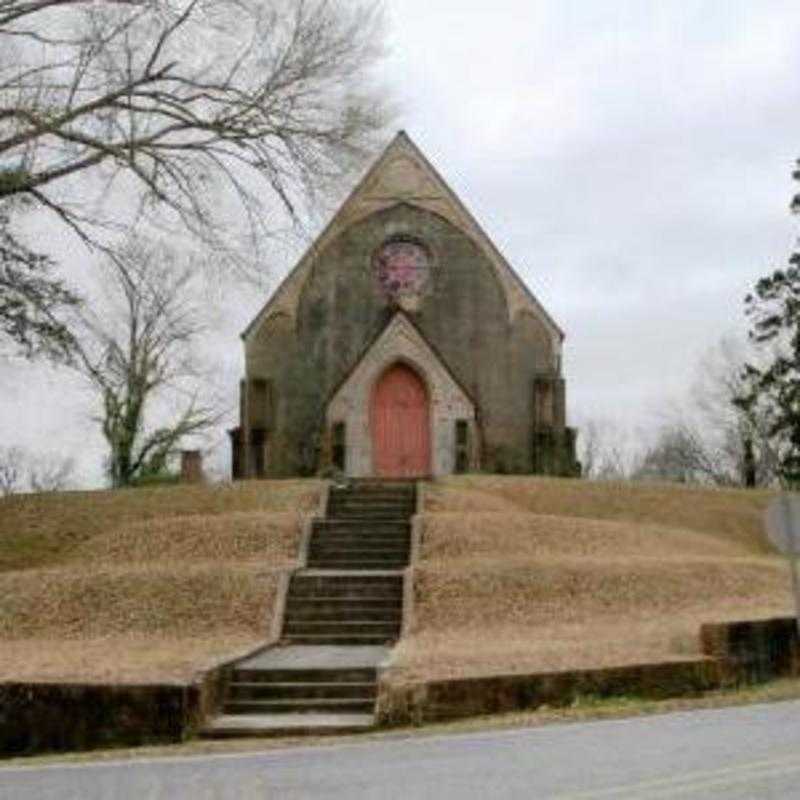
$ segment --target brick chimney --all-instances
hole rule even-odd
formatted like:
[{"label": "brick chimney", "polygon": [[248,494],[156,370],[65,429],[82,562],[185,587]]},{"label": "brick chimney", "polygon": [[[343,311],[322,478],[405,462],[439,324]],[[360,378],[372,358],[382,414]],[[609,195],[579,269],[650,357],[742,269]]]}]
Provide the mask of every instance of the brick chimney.
[{"label": "brick chimney", "polygon": [[203,473],[203,462],[202,452],[198,450],[185,450],[181,452],[181,468],[180,477],[181,483],[202,483],[204,478]]}]

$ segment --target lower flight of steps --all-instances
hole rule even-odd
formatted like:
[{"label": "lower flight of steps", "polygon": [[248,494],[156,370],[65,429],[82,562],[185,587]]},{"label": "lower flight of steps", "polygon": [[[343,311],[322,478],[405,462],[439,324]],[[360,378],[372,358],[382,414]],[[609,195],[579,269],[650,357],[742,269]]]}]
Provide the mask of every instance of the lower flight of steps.
[{"label": "lower flight of steps", "polygon": [[[377,693],[377,663],[367,666],[316,668],[297,668],[240,665],[231,675],[223,716],[213,720],[203,733],[209,738],[223,738],[332,733],[352,733],[367,730],[374,725],[374,706]],[[370,657],[360,659],[364,664],[379,661],[386,657],[386,653],[380,651]]]},{"label": "lower flight of steps", "polygon": [[237,664],[230,677],[222,715],[211,722],[202,734],[209,737],[265,736],[354,732],[373,726],[379,666],[388,660],[391,645],[400,637],[403,608],[403,569],[409,564],[411,516],[415,510],[415,483],[369,481],[330,490],[326,519],[314,521],[305,568],[292,576],[285,605],[281,646]]}]

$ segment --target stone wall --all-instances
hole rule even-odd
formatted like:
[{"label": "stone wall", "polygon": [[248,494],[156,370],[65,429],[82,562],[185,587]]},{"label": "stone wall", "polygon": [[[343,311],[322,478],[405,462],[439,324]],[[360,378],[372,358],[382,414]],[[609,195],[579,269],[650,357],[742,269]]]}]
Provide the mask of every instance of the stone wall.
[{"label": "stone wall", "polygon": [[470,237],[439,215],[408,204],[399,204],[374,214],[346,229],[315,257],[311,273],[299,296],[295,319],[282,312],[268,316],[246,344],[246,368],[249,382],[263,381],[271,387],[267,439],[267,475],[280,476],[313,473],[319,465],[325,429],[326,402],[395,313],[374,278],[372,255],[390,236],[407,235],[423,241],[432,253],[429,280],[409,316],[474,402],[480,430],[480,466],[487,471],[526,472],[533,471],[533,381],[549,375],[557,379],[560,369],[551,336],[543,321],[526,309],[510,314],[506,294],[490,259]]},{"label": "stone wall", "polygon": [[[441,720],[533,709],[542,706],[568,706],[581,696],[602,697],[629,696],[656,699],[693,695],[716,689],[800,673],[800,646],[794,617],[702,625],[699,638],[706,658],[620,667],[525,675],[506,675],[411,683],[381,682],[378,703],[378,717],[381,725],[412,725]],[[232,664],[242,657],[242,653],[209,671],[198,683],[190,685],[112,686],[53,684],[0,684],[0,756],[177,742],[190,738],[219,707]]]},{"label": "stone wall", "polygon": [[797,620],[791,617],[752,621],[741,621],[702,625],[700,632],[701,651],[725,664],[731,680],[748,682],[766,680],[782,675],[797,674],[800,666],[800,645],[798,641]]},{"label": "stone wall", "polygon": [[581,697],[597,697],[634,696],[642,698],[659,699],[697,694],[722,686],[722,675],[716,662],[710,658],[697,660],[648,664],[602,669],[558,672],[529,675],[507,675],[457,679],[383,686],[377,711],[383,725],[412,725],[468,717],[535,709],[545,705],[552,707],[567,707]]},{"label": "stone wall", "polygon": [[76,751],[115,746],[181,742],[196,725],[202,715],[201,689],[194,686],[107,686],[52,684],[0,684],[0,755],[23,755],[52,751]]},{"label": "stone wall", "polygon": [[398,684],[387,681],[381,688],[378,712],[383,725],[410,725],[457,718],[535,709],[542,706],[567,707],[582,696],[601,697],[630,696],[647,699],[662,699],[700,694],[707,691],[757,683],[785,676],[797,676],[800,672],[800,645],[795,618],[777,618],[768,620],[744,621],[702,625],[700,631],[700,645],[705,658],[672,662],[661,662],[613,668],[575,670],[527,675],[506,675]]}]

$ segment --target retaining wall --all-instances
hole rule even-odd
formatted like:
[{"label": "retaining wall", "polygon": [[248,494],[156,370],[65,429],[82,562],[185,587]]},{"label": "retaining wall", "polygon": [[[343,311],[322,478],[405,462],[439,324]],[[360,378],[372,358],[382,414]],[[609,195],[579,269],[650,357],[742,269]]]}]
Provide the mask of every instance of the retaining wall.
[{"label": "retaining wall", "polygon": [[[657,699],[692,695],[729,686],[800,674],[800,645],[794,618],[703,625],[699,634],[704,658],[602,669],[569,671],[529,675],[507,675],[413,683],[381,683],[377,717],[383,726],[405,725],[553,706],[567,706],[581,696],[611,697],[628,696]],[[231,665],[244,656],[240,654],[206,672],[202,679],[191,685],[114,686],[0,683],[0,756],[23,755],[45,752],[85,750],[106,747],[179,742],[189,738],[218,707]]]},{"label": "retaining wall", "polygon": [[722,679],[718,663],[711,658],[687,661],[645,664],[615,668],[558,672],[528,675],[523,674],[444,680],[421,683],[386,685],[381,690],[378,712],[381,723],[385,725],[406,725],[531,709],[543,706],[562,707],[570,705],[580,696],[610,697],[628,695],[657,699],[698,694],[719,687]]},{"label": "retaining wall", "polygon": [[758,682],[780,676],[800,674],[800,651],[796,618],[783,617],[756,621],[743,621],[702,625],[700,631],[701,650],[706,655],[717,660],[724,665],[729,680],[744,682]]},{"label": "retaining wall", "polygon": [[192,730],[200,715],[200,688],[196,686],[167,685],[153,686],[107,686],[44,684],[0,684],[0,755],[22,755],[51,751],[72,751],[114,746],[180,742]]},{"label": "retaining wall", "polygon": [[773,678],[800,674],[800,645],[795,618],[777,618],[767,620],[734,622],[702,625],[700,632],[702,659],[663,662],[614,668],[568,671],[527,675],[506,675],[399,684],[386,683],[381,688],[378,710],[380,722],[385,725],[406,725],[531,709],[543,706],[562,707],[570,705],[580,696],[614,697],[626,695],[649,699],[662,699],[699,694],[706,691],[765,681]]}]

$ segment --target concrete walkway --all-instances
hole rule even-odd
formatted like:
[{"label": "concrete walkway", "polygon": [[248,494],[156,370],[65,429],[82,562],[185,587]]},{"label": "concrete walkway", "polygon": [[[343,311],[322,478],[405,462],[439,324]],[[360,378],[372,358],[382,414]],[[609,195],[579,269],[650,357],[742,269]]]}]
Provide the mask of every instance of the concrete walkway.
[{"label": "concrete walkway", "polygon": [[248,670],[294,670],[379,668],[387,665],[391,655],[391,648],[384,646],[297,645],[273,648],[237,664],[237,669]]}]

